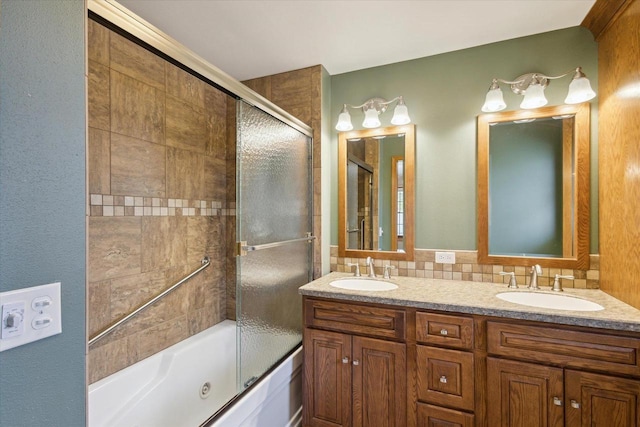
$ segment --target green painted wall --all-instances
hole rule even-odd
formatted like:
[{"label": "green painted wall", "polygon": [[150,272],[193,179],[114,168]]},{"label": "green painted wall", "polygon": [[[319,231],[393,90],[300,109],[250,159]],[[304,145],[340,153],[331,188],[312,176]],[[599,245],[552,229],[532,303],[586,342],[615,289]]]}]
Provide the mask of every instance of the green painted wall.
[{"label": "green painted wall", "polygon": [[[597,93],[597,45],[589,31],[581,27],[565,29],[424,58],[332,76],[331,100],[333,127],[343,103],[359,104],[372,97],[392,98],[399,95],[403,95],[416,130],[416,248],[428,249],[476,250],[476,121],[492,78],[513,79],[526,72],[539,72],[551,75],[559,75],[581,65]],[[591,164],[591,253],[597,253],[597,99],[592,101]],[[569,76],[552,82],[545,92],[550,105],[562,105],[570,80]],[[331,188],[332,245],[337,245],[337,181]],[[522,98],[505,87],[503,91],[508,110],[518,109]],[[337,175],[337,132],[333,131],[331,161],[332,174]],[[354,126],[358,129],[363,118],[361,111],[350,110]],[[390,109],[380,117],[384,127],[389,124],[394,109]]]},{"label": "green painted wall", "polygon": [[51,427],[75,427],[85,425],[85,305],[85,205],[85,139],[86,119],[84,2],[76,0],[36,1],[2,0],[0,6],[0,292],[61,281],[62,333],[0,353],[0,427],[44,426]]}]

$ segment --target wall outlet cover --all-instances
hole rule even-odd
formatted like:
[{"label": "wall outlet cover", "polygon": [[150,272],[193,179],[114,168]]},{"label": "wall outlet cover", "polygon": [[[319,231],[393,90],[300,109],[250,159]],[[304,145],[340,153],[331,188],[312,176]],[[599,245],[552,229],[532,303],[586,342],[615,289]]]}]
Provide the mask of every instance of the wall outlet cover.
[{"label": "wall outlet cover", "polygon": [[436,263],[445,264],[455,264],[455,252],[446,252],[436,251],[435,256],[435,261]]}]

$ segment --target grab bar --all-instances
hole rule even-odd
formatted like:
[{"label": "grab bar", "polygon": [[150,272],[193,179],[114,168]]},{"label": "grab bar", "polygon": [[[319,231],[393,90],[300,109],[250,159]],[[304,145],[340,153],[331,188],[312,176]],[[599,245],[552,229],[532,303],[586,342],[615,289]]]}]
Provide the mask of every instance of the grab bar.
[{"label": "grab bar", "polygon": [[89,347],[110,333],[118,327],[129,320],[133,317],[171,292],[188,280],[209,266],[211,261],[209,257],[205,256],[201,261],[201,266],[191,273],[147,302],[140,306],[124,317],[90,337],[88,343]]},{"label": "grab bar", "polygon": [[310,242],[316,239],[316,236],[313,236],[308,232],[306,237],[276,242],[258,245],[248,245],[246,241],[238,242],[238,255],[241,256],[247,255],[248,252],[256,251],[266,249],[283,246],[289,244],[304,241]]}]

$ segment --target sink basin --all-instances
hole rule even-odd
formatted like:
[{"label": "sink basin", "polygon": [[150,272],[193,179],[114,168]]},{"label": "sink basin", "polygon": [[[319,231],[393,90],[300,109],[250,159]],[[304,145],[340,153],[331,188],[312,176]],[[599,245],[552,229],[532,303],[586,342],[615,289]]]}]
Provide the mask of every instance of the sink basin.
[{"label": "sink basin", "polygon": [[330,282],[330,286],[343,289],[367,291],[386,291],[396,289],[399,287],[392,283],[373,279],[359,278],[348,278],[346,279],[341,279]]},{"label": "sink basin", "polygon": [[599,304],[586,300],[570,296],[559,294],[553,294],[537,292],[528,292],[505,292],[497,294],[496,297],[506,301],[527,306],[551,309],[573,311],[597,311],[605,309]]}]

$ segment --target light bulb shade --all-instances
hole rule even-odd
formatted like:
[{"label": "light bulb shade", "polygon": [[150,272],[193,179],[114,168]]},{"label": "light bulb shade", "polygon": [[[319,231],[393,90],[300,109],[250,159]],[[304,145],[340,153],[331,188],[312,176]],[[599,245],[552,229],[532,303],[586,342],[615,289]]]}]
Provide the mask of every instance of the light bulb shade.
[{"label": "light bulb shade", "polygon": [[582,76],[580,77],[573,78],[570,84],[567,96],[565,100],[565,104],[575,104],[587,101],[592,99],[597,95],[592,89],[589,81],[586,77]]},{"label": "light bulb shade", "polygon": [[500,111],[506,108],[506,104],[503,98],[503,94],[500,88],[498,87],[494,89],[490,89],[487,93],[484,105],[483,105],[481,110],[487,113]]},{"label": "light bulb shade", "polygon": [[353,129],[353,125],[352,124],[350,115],[346,109],[346,106],[339,115],[338,122],[336,126],[336,130],[339,131],[349,131]]},{"label": "light bulb shade", "polygon": [[524,99],[520,105],[521,108],[526,109],[531,109],[541,107],[547,104],[547,100],[544,94],[544,90],[543,86],[538,83],[535,83],[526,88]]},{"label": "light bulb shade", "polygon": [[398,103],[394,110],[394,114],[391,120],[391,124],[396,125],[403,125],[407,124],[411,122],[411,120],[408,114],[408,109],[404,103]]},{"label": "light bulb shade", "polygon": [[367,109],[365,113],[365,117],[362,126],[366,128],[375,128],[380,127],[381,123],[378,116],[378,112],[375,108],[371,107],[372,108]]}]

